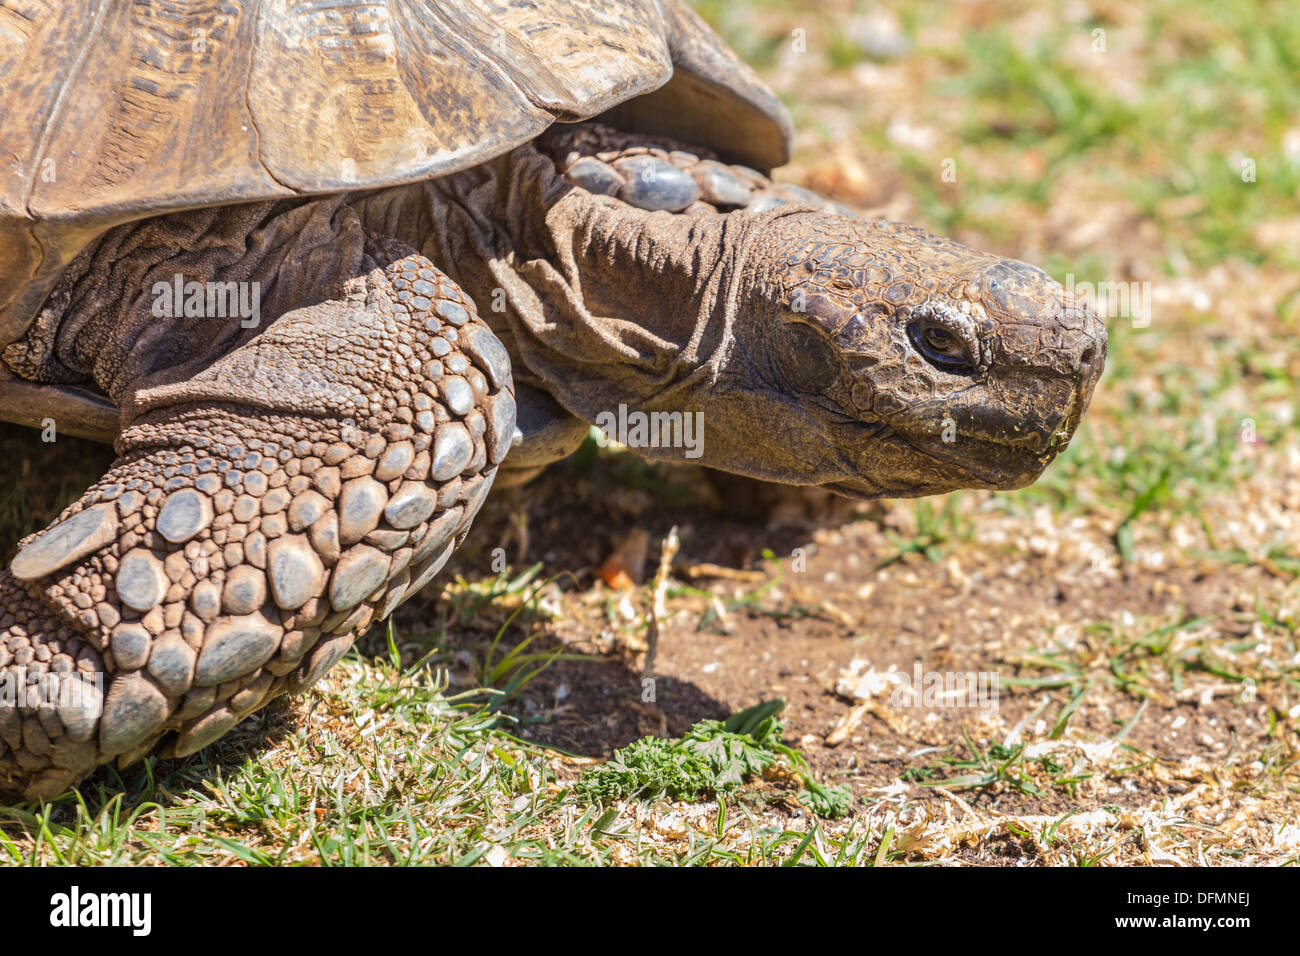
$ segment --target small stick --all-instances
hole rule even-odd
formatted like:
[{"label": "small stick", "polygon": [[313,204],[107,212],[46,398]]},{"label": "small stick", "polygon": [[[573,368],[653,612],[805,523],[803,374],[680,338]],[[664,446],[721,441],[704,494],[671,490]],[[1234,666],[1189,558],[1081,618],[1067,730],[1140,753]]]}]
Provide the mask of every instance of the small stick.
[{"label": "small stick", "polygon": [[644,678],[651,676],[657,652],[660,627],[660,620],[667,617],[666,600],[666,591],[671,567],[680,545],[677,526],[674,525],[663,540],[659,565],[655,577],[653,597],[647,632],[647,649],[643,673]]}]

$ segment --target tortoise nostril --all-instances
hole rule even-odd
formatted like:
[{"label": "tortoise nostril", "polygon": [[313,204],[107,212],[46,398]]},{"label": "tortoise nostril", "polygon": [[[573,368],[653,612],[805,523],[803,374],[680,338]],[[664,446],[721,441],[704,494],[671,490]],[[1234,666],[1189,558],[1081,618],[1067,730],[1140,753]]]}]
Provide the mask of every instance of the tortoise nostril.
[{"label": "tortoise nostril", "polygon": [[1080,359],[1081,365],[1086,366],[1091,365],[1095,357],[1095,351],[1092,347],[1088,347],[1082,352]]}]

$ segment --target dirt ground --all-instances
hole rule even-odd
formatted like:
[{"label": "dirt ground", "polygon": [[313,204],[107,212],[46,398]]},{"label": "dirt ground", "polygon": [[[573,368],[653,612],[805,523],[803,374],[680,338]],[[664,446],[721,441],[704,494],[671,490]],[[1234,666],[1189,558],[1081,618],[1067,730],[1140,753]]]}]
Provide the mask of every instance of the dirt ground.
[{"label": "dirt ground", "polygon": [[[678,735],[702,717],[721,717],[766,698],[786,697],[787,741],[797,742],[820,780],[849,784],[862,804],[892,803],[916,811],[954,799],[981,819],[1053,817],[1104,811],[1117,819],[1156,812],[1183,818],[1239,851],[1254,842],[1285,852],[1295,839],[1294,733],[1278,733],[1296,701],[1290,691],[1264,683],[1251,692],[1187,650],[1212,632],[1220,644],[1253,646],[1221,655],[1255,660],[1294,648],[1288,632],[1275,648],[1254,622],[1258,603],[1295,598],[1290,576],[1255,567],[1188,564],[1158,572],[1079,563],[1070,528],[1056,528],[1045,510],[986,531],[987,544],[966,544],[936,559],[900,553],[887,531],[914,532],[912,503],[872,506],[845,520],[850,507],[777,494],[777,524],[751,512],[739,517],[719,508],[718,488],[702,470],[652,473],[657,490],[630,489],[624,481],[639,465],[604,459],[556,468],[523,492],[499,497],[479,522],[476,547],[461,556],[461,574],[478,578],[499,546],[518,568],[541,562],[541,576],[562,575],[543,592],[551,607],[531,625],[546,636],[532,648],[559,647],[598,659],[558,662],[532,681],[509,709],[521,718],[523,737],[581,757],[603,759],[642,734]],[[652,576],[660,540],[675,526],[682,540],[672,575],[702,591],[668,598],[654,669],[655,701],[642,699],[649,588],[612,589],[600,580],[601,565],[629,539],[649,541],[643,571]],[[899,706],[888,683],[857,698],[846,674],[857,660],[859,672],[990,672],[1006,680],[1045,678],[1047,686],[1000,686],[990,706]],[[1177,677],[1156,652],[1117,653],[1170,623]],[[455,643],[471,649],[494,637],[498,618],[459,631]],[[980,843],[973,857],[1030,850],[1001,845],[1015,834],[1005,830]],[[431,612],[417,605],[398,614],[399,632],[417,628]],[[521,516],[528,529],[526,551],[518,551]],[[1292,782],[1275,791],[1269,778],[1279,772]],[[1116,622],[1114,632],[1088,627],[1098,621]],[[1059,735],[1053,728],[1070,706],[1071,715]],[[727,609],[758,590],[762,597]],[[1139,838],[1132,851],[1151,857]]]}]

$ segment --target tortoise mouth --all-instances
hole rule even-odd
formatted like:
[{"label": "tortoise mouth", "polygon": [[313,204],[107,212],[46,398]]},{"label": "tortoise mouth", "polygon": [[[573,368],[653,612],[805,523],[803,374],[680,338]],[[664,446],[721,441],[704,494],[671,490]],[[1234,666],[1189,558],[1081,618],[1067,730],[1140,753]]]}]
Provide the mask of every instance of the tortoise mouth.
[{"label": "tortoise mouth", "polygon": [[1005,415],[989,415],[983,423],[976,419],[976,428],[958,427],[952,441],[942,441],[931,432],[913,434],[895,427],[894,436],[917,453],[952,468],[960,469],[985,484],[964,486],[1010,490],[1027,486],[1039,477],[1050,463],[1069,445],[1090,402],[1091,382],[1073,387],[1063,410],[1058,413],[1040,414],[1036,422],[1022,421],[1012,438]]},{"label": "tortoise mouth", "polygon": [[900,438],[917,453],[948,467],[962,470],[972,479],[954,487],[979,488],[994,490],[1011,490],[1026,487],[1040,476],[1056,455],[1056,451],[1032,449],[1022,444],[1014,444],[966,434],[958,434],[958,442],[948,443],[927,437],[920,439]]},{"label": "tortoise mouth", "polygon": [[927,435],[910,435],[894,428],[874,431],[871,458],[878,461],[884,451],[890,460],[883,476],[878,468],[864,469],[859,476],[822,485],[827,489],[848,498],[864,500],[886,497],[915,497],[945,493],[961,489],[1012,490],[1025,487],[1037,479],[1068,440],[1071,426],[1057,448],[1051,448],[1052,439],[1036,449],[968,434],[959,434],[957,442],[949,442]]}]

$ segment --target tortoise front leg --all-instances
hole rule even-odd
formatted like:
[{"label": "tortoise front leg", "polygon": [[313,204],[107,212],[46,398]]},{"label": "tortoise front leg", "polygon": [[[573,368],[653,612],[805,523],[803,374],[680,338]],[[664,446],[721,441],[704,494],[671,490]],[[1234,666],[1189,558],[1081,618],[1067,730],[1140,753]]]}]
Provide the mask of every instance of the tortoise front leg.
[{"label": "tortoise front leg", "polygon": [[132,420],[116,443],[120,457],[106,475],[44,532],[27,540],[0,581],[0,688],[35,682],[65,690],[0,701],[0,796],[52,797],[111,759],[123,767],[151,752],[179,756],[196,752],[278,695],[301,691],[323,676],[364,630],[430,581],[462,541],[515,435],[515,405],[508,356],[461,290],[423,257],[409,254],[348,283],[346,297],[286,313],[256,338],[186,381],[134,393]]}]

